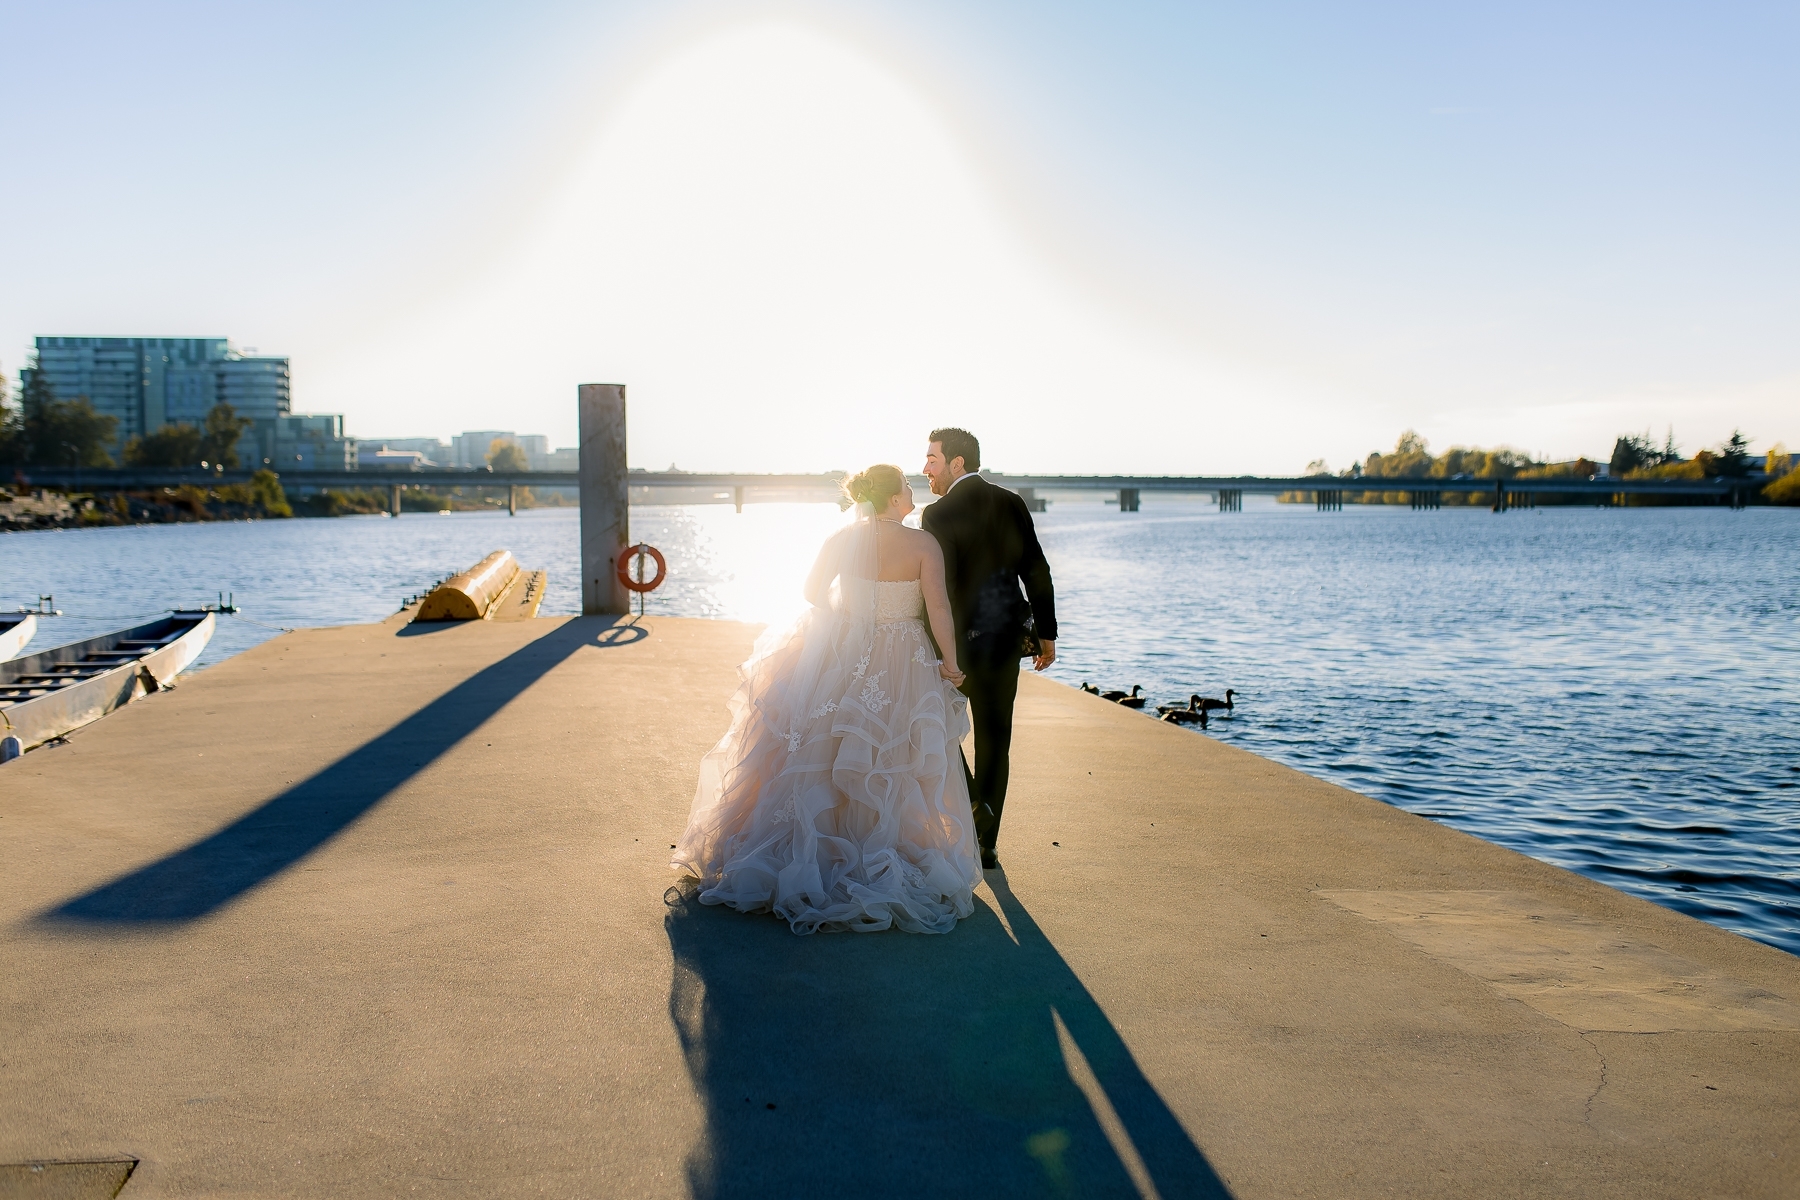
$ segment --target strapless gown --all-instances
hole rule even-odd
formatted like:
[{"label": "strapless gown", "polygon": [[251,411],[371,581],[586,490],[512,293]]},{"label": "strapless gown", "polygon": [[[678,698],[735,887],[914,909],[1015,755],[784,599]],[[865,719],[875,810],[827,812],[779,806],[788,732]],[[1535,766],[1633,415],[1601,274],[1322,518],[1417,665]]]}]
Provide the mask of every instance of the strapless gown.
[{"label": "strapless gown", "polygon": [[[876,582],[873,633],[835,651],[828,668],[801,686],[793,682],[798,650],[780,644],[764,648],[744,666],[730,730],[703,761],[693,812],[671,864],[699,878],[699,900],[748,912],[773,912],[800,934],[821,930],[948,932],[972,911],[972,893],[981,878],[968,793],[957,748],[968,728],[965,698],[938,675],[938,660],[926,635],[920,584],[911,582]],[[791,728],[775,728],[771,712],[785,714]],[[801,703],[778,693],[804,686]]]}]

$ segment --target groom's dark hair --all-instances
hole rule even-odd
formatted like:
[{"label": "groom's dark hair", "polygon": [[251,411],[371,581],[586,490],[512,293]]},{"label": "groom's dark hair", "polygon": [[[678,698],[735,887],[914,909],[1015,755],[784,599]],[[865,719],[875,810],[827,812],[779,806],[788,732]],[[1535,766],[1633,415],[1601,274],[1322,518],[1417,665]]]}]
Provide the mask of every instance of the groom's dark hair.
[{"label": "groom's dark hair", "polygon": [[980,452],[979,443],[975,436],[963,429],[951,427],[933,430],[929,435],[928,443],[934,442],[939,444],[946,464],[958,457],[963,459],[965,471],[972,473],[980,470]]}]

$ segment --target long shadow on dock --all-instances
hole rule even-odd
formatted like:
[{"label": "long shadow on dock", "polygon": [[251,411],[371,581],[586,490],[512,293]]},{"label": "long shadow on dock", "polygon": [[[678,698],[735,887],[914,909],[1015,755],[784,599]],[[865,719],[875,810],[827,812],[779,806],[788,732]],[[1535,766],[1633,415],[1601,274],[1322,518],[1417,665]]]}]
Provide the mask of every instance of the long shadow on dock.
[{"label": "long shadow on dock", "polygon": [[860,1200],[881,1196],[1226,1197],[1227,1189],[1148,1080],[1098,1004],[996,872],[987,873],[1006,922],[982,905],[949,936],[826,934],[797,938],[780,921],[697,904],[691,879],[665,896],[674,963],[669,1009],[707,1114],[706,1135],[688,1161],[689,1183],[702,1200],[845,1194]]},{"label": "long shadow on dock", "polygon": [[116,925],[186,922],[205,916],[298,862],[338,834],[420,770],[454,746],[582,646],[603,644],[617,623],[611,618],[578,618],[569,621],[449,690],[386,732],[202,840],[62,904],[39,918],[47,922]]}]

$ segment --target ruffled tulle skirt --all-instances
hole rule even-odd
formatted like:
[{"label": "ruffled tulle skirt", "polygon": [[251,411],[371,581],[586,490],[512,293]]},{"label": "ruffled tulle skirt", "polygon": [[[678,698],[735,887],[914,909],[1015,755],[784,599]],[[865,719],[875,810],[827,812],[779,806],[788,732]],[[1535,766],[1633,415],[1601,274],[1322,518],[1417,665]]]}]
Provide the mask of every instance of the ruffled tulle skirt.
[{"label": "ruffled tulle skirt", "polygon": [[941,677],[921,620],[902,620],[858,627],[817,609],[787,631],[766,638],[740,672],[743,683],[731,701],[732,726],[703,761],[694,806],[671,863],[700,880],[699,900],[748,912],[773,912],[800,934],[821,930],[948,932],[972,911],[972,893],[981,878],[967,788],[957,747],[967,731],[966,700]]}]

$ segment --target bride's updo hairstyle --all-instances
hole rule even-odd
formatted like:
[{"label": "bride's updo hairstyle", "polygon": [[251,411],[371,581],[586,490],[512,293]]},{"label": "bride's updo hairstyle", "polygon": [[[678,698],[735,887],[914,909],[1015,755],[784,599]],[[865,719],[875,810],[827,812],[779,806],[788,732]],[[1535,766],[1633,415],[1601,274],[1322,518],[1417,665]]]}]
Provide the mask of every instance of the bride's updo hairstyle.
[{"label": "bride's updo hairstyle", "polygon": [[899,467],[889,464],[876,464],[844,480],[842,486],[844,493],[854,503],[869,503],[877,514],[885,510],[890,500],[900,492],[905,483],[905,476]]}]

